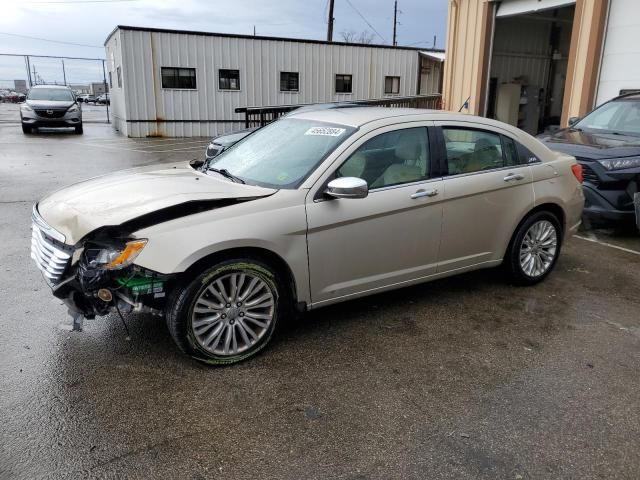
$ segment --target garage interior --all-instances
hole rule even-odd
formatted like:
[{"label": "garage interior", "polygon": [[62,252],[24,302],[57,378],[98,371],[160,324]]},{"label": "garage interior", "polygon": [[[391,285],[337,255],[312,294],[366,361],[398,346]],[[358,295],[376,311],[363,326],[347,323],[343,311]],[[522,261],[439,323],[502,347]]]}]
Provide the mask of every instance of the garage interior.
[{"label": "garage interior", "polygon": [[495,27],[491,51],[491,61],[487,94],[487,116],[518,127],[533,135],[559,128],[561,120],[569,54],[570,50],[575,10],[574,4],[542,11],[504,15],[498,10],[495,21]]}]

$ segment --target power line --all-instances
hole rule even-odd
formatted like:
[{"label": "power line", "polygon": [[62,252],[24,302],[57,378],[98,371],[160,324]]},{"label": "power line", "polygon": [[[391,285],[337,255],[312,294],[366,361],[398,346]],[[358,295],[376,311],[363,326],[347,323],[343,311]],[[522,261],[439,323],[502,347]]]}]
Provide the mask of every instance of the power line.
[{"label": "power line", "polygon": [[54,40],[37,37],[30,36],[11,33],[5,32],[0,32],[0,35],[4,35],[35,40],[53,43],[84,47],[93,48],[104,48],[104,46],[100,46],[83,44]]},{"label": "power line", "polygon": [[372,26],[369,22],[356,8],[351,2],[350,0],[346,0],[349,5],[362,19],[383,41],[385,43],[387,42],[385,38]]}]

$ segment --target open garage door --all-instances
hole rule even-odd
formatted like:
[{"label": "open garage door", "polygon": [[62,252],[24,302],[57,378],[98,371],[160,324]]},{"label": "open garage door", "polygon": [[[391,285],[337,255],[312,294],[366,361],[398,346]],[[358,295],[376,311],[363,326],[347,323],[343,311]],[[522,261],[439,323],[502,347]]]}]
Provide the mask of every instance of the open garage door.
[{"label": "open garage door", "polygon": [[569,6],[575,5],[576,0],[505,0],[500,5],[496,14],[497,17],[505,17],[532,13]]},{"label": "open garage door", "polygon": [[575,11],[574,2],[559,0],[513,0],[501,3],[496,15],[489,76],[487,102],[487,116],[518,127],[533,135],[560,127],[564,94],[568,71],[568,62]]}]

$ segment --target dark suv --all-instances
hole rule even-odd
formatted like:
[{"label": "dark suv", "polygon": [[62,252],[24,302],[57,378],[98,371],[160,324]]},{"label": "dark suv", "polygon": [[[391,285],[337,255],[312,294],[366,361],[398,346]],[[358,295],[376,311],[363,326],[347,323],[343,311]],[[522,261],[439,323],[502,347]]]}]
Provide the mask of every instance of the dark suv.
[{"label": "dark suv", "polygon": [[618,97],[602,105],[581,119],[575,117],[569,121],[571,127],[559,131],[550,136],[540,138],[550,149],[573,155],[583,167],[585,203],[584,214],[592,224],[614,223],[633,224],[640,212],[640,92]]}]

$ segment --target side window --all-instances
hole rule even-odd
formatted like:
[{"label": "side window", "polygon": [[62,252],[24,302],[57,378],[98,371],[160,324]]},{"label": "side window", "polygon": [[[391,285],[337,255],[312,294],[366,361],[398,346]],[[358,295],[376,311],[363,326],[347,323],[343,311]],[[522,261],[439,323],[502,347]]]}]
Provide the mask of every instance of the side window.
[{"label": "side window", "polygon": [[428,177],[430,169],[427,129],[422,127],[394,131],[381,134],[369,140],[359,147],[336,172],[338,177],[356,177],[364,179],[371,189],[419,181]]},{"label": "side window", "polygon": [[449,175],[478,172],[503,167],[505,163],[502,147],[501,135],[487,131],[455,127],[443,127],[442,130],[445,142]]},{"label": "side window", "polygon": [[515,166],[523,163],[523,159],[520,157],[517,146],[515,141],[509,137],[503,136],[502,138],[503,144],[503,148],[505,160],[505,166]]},{"label": "side window", "polygon": [[240,90],[240,81],[239,70],[219,69],[219,90]]}]

